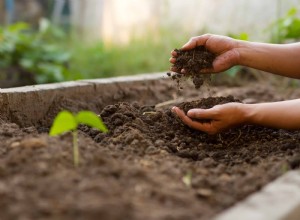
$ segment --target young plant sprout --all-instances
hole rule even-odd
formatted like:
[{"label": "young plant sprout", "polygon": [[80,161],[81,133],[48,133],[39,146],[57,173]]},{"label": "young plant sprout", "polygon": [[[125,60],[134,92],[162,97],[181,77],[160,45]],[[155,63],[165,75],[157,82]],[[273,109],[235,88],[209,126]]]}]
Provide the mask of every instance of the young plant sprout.
[{"label": "young plant sprout", "polygon": [[185,176],[182,177],[182,180],[184,184],[188,187],[191,187],[192,181],[192,171],[188,171]]},{"label": "young plant sprout", "polygon": [[74,114],[68,111],[64,110],[64,111],[59,112],[54,121],[51,127],[49,134],[51,136],[55,136],[70,131],[72,132],[73,140],[73,157],[74,165],[77,167],[79,164],[79,159],[78,138],[78,128],[79,124],[84,124],[93,128],[95,128],[105,133],[108,131],[108,130],[105,125],[102,121],[100,117],[99,117],[94,113],[90,111],[81,111],[76,114]]}]

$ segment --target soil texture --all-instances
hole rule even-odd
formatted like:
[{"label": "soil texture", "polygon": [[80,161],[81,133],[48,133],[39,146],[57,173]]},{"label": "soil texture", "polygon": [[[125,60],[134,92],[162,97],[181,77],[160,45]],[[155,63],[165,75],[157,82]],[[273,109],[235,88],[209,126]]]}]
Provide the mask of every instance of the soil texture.
[{"label": "soil texture", "polygon": [[[204,69],[208,69],[212,68],[212,64],[214,59],[215,59],[215,55],[207,50],[204,46],[199,46],[191,50],[184,50],[174,49],[174,50],[177,54],[176,58],[176,62],[173,65],[173,69],[174,67],[176,73],[172,75],[173,74],[169,73],[167,74],[172,77],[173,80],[176,80],[177,84],[180,85],[180,80],[182,80],[182,78],[191,78],[194,84],[196,89],[198,89],[202,86],[205,81],[210,81],[210,74],[200,74],[200,71]],[[181,73],[181,70],[184,70],[184,74]]]},{"label": "soil texture", "polygon": [[[214,136],[198,131],[192,130],[175,117],[168,107],[160,108],[150,105],[124,101],[108,105],[98,111],[110,131],[105,134],[85,126],[80,126],[79,136],[80,158],[80,167],[74,168],[72,160],[72,137],[70,133],[50,138],[47,134],[50,128],[46,126],[24,127],[8,122],[0,122],[0,219],[6,220],[41,219],[70,220],[79,219],[96,220],[100,219],[111,220],[125,219],[130,220],[193,220],[210,219],[222,211],[245,198],[279,176],[292,169],[300,169],[300,131],[290,131],[251,125],[244,125]],[[187,101],[189,97],[184,97],[184,103],[178,105],[186,111],[193,106],[209,108],[217,104],[235,101],[277,101],[283,98],[264,86],[247,88],[211,88],[216,97],[197,99],[193,104]],[[83,102],[76,110],[88,109],[89,101],[85,106]],[[295,96],[291,93],[289,97]]]}]

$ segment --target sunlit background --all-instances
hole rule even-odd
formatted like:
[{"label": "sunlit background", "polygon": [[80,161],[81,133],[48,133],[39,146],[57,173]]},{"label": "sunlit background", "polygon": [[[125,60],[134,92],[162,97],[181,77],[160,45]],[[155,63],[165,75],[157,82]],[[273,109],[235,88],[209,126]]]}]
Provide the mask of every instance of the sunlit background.
[{"label": "sunlit background", "polygon": [[[278,43],[297,41],[300,36],[299,0],[238,0],[125,0],[0,0],[0,88],[43,83],[92,78],[97,78],[144,73],[167,71],[170,65],[168,61],[170,52],[173,48],[180,48],[190,37],[210,32],[225,35],[244,40]],[[232,76],[234,72],[227,72]]]}]

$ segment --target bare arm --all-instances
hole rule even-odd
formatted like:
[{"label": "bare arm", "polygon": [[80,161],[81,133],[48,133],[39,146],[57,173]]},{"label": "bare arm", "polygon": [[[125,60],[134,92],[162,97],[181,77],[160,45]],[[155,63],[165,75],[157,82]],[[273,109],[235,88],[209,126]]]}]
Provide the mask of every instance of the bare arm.
[{"label": "bare arm", "polygon": [[236,49],[239,55],[239,59],[238,64],[254,68],[261,70],[288,77],[300,79],[300,43],[284,44],[275,44],[259,43],[243,41],[238,41],[237,47]]},{"label": "bare arm", "polygon": [[300,115],[299,111],[300,107],[300,99],[291,100],[278,102],[267,103],[251,104],[244,104],[245,114],[246,123],[262,125],[275,128],[289,129],[291,130],[296,129],[300,129]]}]

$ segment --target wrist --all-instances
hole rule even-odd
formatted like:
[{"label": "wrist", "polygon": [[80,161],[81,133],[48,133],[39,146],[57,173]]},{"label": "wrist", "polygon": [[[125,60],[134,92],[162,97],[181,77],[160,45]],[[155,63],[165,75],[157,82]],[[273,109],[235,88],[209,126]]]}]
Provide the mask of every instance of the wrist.
[{"label": "wrist", "polygon": [[247,56],[249,53],[251,49],[250,42],[242,40],[236,40],[235,44],[234,49],[238,55],[237,64],[238,65],[242,65],[247,66],[245,61],[247,60]]},{"label": "wrist", "polygon": [[241,111],[243,115],[244,120],[243,123],[246,124],[256,124],[257,120],[258,121],[257,117],[258,117],[257,111],[258,113],[256,106],[258,105],[254,104],[242,104],[241,107]]}]

